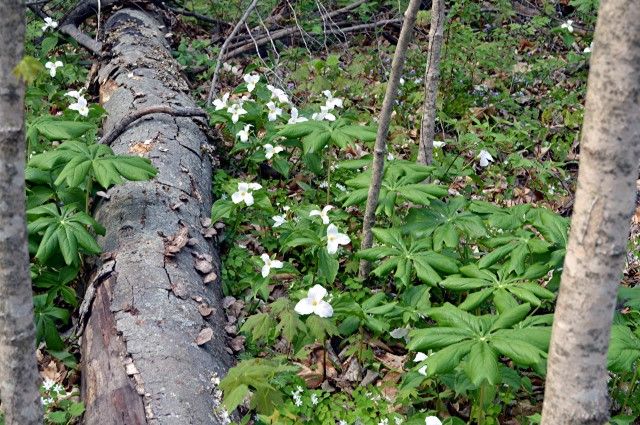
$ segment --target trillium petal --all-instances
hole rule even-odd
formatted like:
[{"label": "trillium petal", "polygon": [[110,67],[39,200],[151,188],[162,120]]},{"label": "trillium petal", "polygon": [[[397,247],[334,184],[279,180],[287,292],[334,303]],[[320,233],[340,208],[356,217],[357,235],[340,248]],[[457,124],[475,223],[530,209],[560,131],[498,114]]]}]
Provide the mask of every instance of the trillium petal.
[{"label": "trillium petal", "polygon": [[269,275],[270,271],[270,267],[266,264],[262,267],[261,272],[261,274],[263,278],[265,278]]},{"label": "trillium petal", "polygon": [[334,236],[338,234],[339,232],[337,227],[333,224],[329,224],[328,228],[327,229],[327,236]]},{"label": "trillium petal", "polygon": [[308,298],[303,298],[295,305],[294,310],[296,312],[301,315],[308,315],[312,313],[313,313],[314,309],[312,302],[313,301]]},{"label": "trillium petal", "polygon": [[313,312],[320,317],[327,318],[332,317],[333,313],[333,309],[332,307],[328,302],[324,301],[319,301],[315,306]]},{"label": "trillium petal", "polygon": [[271,268],[274,268],[279,269],[283,267],[283,263],[279,260],[272,260],[271,263]]},{"label": "trillium petal", "polygon": [[336,236],[336,242],[340,245],[346,245],[350,243],[351,242],[350,238],[347,234],[339,233]]},{"label": "trillium petal", "polygon": [[269,255],[265,253],[263,253],[260,257],[265,264],[270,264],[271,261]]},{"label": "trillium petal", "polygon": [[329,254],[334,254],[336,253],[338,249],[338,245],[337,241],[333,240],[328,240],[327,245],[327,250]]},{"label": "trillium petal", "polygon": [[439,419],[435,416],[429,416],[425,418],[425,425],[442,425],[442,423],[440,419]]},{"label": "trillium petal", "polygon": [[243,196],[241,192],[236,192],[232,194],[231,198],[233,203],[236,204],[241,203],[243,200]]},{"label": "trillium petal", "polygon": [[312,300],[319,301],[327,295],[327,291],[323,286],[317,284],[308,290],[308,298]]},{"label": "trillium petal", "polygon": [[243,199],[244,199],[246,205],[249,206],[253,205],[254,201],[254,198],[251,192],[246,192]]}]

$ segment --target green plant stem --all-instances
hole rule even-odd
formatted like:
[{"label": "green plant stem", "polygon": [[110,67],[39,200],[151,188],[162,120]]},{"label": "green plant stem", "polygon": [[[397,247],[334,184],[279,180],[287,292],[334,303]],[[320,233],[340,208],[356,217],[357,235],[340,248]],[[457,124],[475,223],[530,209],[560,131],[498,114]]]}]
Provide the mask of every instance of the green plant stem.
[{"label": "green plant stem", "polygon": [[331,165],[332,163],[331,158],[331,154],[330,151],[327,157],[327,178],[326,199],[326,205],[330,205],[330,199],[331,179]]},{"label": "green plant stem", "polygon": [[633,377],[631,383],[631,385],[623,403],[621,409],[622,412],[624,412],[634,391],[636,386],[636,382],[638,378],[638,374],[640,369],[637,367],[635,367]]},{"label": "green plant stem", "polygon": [[89,208],[92,189],[92,184],[93,182],[91,178],[89,177],[85,186],[86,186],[85,201],[85,213],[90,214]]}]

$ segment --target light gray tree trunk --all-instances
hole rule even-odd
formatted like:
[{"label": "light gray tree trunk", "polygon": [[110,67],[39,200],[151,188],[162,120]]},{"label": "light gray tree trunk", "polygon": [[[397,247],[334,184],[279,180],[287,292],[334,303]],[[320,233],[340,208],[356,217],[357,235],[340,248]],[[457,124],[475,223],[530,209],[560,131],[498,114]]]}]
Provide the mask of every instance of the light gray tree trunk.
[{"label": "light gray tree trunk", "polygon": [[[411,0],[405,12],[402,28],[394,54],[391,71],[378,122],[378,127],[374,150],[374,154],[372,170],[372,180],[370,184],[364,216],[361,249],[371,248],[373,240],[372,229],[375,222],[375,213],[379,199],[381,184],[384,173],[384,165],[386,150],[386,142],[394,103],[397,95],[398,87],[404,65],[407,49],[412,36],[416,18],[421,0]],[[359,275],[364,278],[369,275],[370,267],[369,262],[361,259],[359,271]]]},{"label": "light gray tree trunk", "polygon": [[444,0],[432,0],[432,12],[429,36],[429,45],[427,55],[427,63],[425,72],[424,83],[425,95],[423,105],[423,115],[421,123],[419,146],[418,162],[427,165],[431,164],[433,156],[433,142],[435,130],[435,121],[437,113],[436,104],[440,74],[440,68],[441,50],[443,39],[445,12]]},{"label": "light gray tree trunk", "polygon": [[580,168],[569,242],[555,315],[549,358],[542,421],[542,425],[605,424],[610,416],[607,393],[607,354],[617,289],[622,273],[630,221],[634,209],[640,150],[640,9],[634,0],[602,0],[595,32],[595,47],[591,60],[580,154]]},{"label": "light gray tree trunk", "polygon": [[0,392],[7,425],[27,425],[42,423],[42,410],[39,393],[39,379],[35,355],[35,335],[32,291],[29,268],[25,211],[25,148],[24,125],[24,86],[13,73],[23,54],[24,32],[24,7],[21,0],[5,0],[0,2]]}]

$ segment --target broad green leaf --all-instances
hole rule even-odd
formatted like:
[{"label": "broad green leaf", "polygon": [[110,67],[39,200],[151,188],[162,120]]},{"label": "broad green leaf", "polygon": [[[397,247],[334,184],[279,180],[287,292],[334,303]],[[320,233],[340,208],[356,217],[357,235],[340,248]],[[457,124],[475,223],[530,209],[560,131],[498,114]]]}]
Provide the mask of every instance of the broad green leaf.
[{"label": "broad green leaf", "polygon": [[474,343],[471,348],[467,357],[467,362],[465,366],[465,372],[475,386],[479,386],[485,381],[491,385],[496,385],[499,381],[499,375],[497,353],[486,341]]}]

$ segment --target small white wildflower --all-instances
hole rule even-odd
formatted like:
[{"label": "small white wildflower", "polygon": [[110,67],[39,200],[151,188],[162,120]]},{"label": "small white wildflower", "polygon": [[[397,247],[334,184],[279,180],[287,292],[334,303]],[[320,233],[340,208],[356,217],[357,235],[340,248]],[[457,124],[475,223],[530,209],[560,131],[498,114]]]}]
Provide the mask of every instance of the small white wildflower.
[{"label": "small white wildflower", "polygon": [[260,75],[255,75],[247,74],[243,76],[243,80],[244,80],[247,86],[247,89],[250,93],[254,90],[256,85],[260,79]]},{"label": "small white wildflower", "polygon": [[287,222],[287,221],[284,215],[276,215],[272,217],[272,219],[274,222],[273,226],[271,227],[276,228],[282,226],[283,224]]},{"label": "small white wildflower", "polygon": [[311,397],[311,401],[312,405],[317,405],[319,401],[318,398],[319,397],[315,394],[312,394]]},{"label": "small white wildflower", "polygon": [[401,425],[403,423],[403,419],[401,417],[397,416],[394,419],[395,425]]},{"label": "small white wildflower", "polygon": [[58,26],[58,22],[57,22],[50,17],[45,17],[44,20],[45,24],[41,27],[43,32],[50,28],[53,29],[57,28]]},{"label": "small white wildflower", "polygon": [[378,422],[378,425],[388,425],[389,423],[388,419],[386,418],[384,418]]},{"label": "small white wildflower", "polygon": [[278,107],[277,106],[274,102],[270,101],[266,105],[268,109],[268,120],[271,121],[275,121],[278,117],[278,116],[282,115],[282,109]]},{"label": "small white wildflower", "polygon": [[213,102],[216,111],[223,109],[228,108],[228,102],[230,94],[231,93],[227,92],[219,99],[215,99]]},{"label": "small white wildflower", "polygon": [[327,181],[322,181],[318,186],[320,189],[324,189],[328,188],[328,183]]},{"label": "small white wildflower", "polygon": [[315,216],[319,216],[322,220],[324,225],[325,224],[329,224],[330,220],[328,216],[328,212],[335,207],[331,205],[327,205],[321,210],[314,210],[310,211],[309,216],[311,217]]},{"label": "small white wildflower", "polygon": [[345,192],[347,190],[345,186],[339,183],[336,183],[336,188],[338,188],[341,192]]},{"label": "small white wildflower", "polygon": [[320,109],[321,110],[319,113],[315,113],[312,115],[312,119],[315,120],[320,121],[324,120],[331,121],[335,121],[336,119],[335,115],[330,112],[332,108],[328,108],[327,106],[321,106]]},{"label": "small white wildflower", "polygon": [[387,158],[388,161],[393,161],[395,158],[393,154],[392,153],[388,153]]},{"label": "small white wildflower", "polygon": [[50,398],[41,398],[41,403],[42,401],[43,406],[47,406],[52,403],[54,402],[53,398],[49,397]]},{"label": "small white wildflower", "polygon": [[89,112],[88,104],[86,100],[83,96],[80,96],[75,103],[70,104],[68,108],[72,110],[76,110],[80,115],[87,117]]},{"label": "small white wildflower", "polygon": [[56,383],[56,382],[48,378],[46,378],[43,383],[42,386],[46,391],[48,391],[52,389]]},{"label": "small white wildflower", "polygon": [[76,91],[77,90],[72,90],[65,93],[65,96],[69,96],[74,98],[77,99],[81,97],[82,95],[82,91],[85,90],[81,88],[80,90]]},{"label": "small white wildflower", "polygon": [[574,30],[573,25],[574,20],[567,20],[566,22],[561,25],[561,28],[565,29],[571,33],[573,33]]},{"label": "small white wildflower", "polygon": [[283,211],[287,212],[288,211],[290,210],[290,206],[283,206]]},{"label": "small white wildflower", "polygon": [[308,315],[314,313],[320,317],[327,318],[331,317],[333,314],[333,308],[327,301],[322,300],[327,294],[327,290],[320,285],[317,284],[308,290],[307,297],[300,300],[293,309],[300,315]]},{"label": "small white wildflower", "polygon": [[62,67],[63,65],[62,61],[58,61],[52,62],[48,61],[45,65],[45,68],[49,69],[49,73],[51,77],[55,77],[57,68]]},{"label": "small white wildflower", "polygon": [[288,97],[286,93],[281,89],[275,87],[271,85],[267,85],[267,89],[271,92],[271,99],[276,99],[281,103],[286,104],[290,102]]},{"label": "small white wildflower", "polygon": [[294,124],[296,123],[308,121],[309,120],[305,117],[299,116],[299,113],[297,109],[298,108],[292,107],[290,113],[290,117],[288,121],[288,124]]},{"label": "small white wildflower", "polygon": [[442,423],[440,419],[435,416],[429,416],[425,418],[425,425],[442,425]]},{"label": "small white wildflower", "polygon": [[323,93],[325,97],[327,97],[326,103],[326,107],[330,109],[327,110],[331,110],[334,108],[342,108],[343,106],[343,101],[342,99],[333,97],[332,93],[328,90],[325,90],[321,93]]},{"label": "small white wildflower", "polygon": [[493,157],[491,155],[488,151],[484,150],[481,150],[477,157],[479,160],[479,165],[482,167],[486,167],[490,164],[489,163],[494,161]]},{"label": "small white wildflower", "polygon": [[441,148],[445,146],[446,144],[446,142],[442,141],[438,141],[434,140],[433,143],[434,148]]},{"label": "small white wildflower", "polygon": [[425,353],[421,352],[417,352],[415,357],[413,361],[417,363],[426,360],[428,357]]},{"label": "small white wildflower", "polygon": [[60,396],[62,396],[67,393],[66,392],[64,388],[61,384],[57,383],[59,384],[55,384],[53,388],[52,387],[52,391],[56,393]]},{"label": "small white wildflower", "polygon": [[337,252],[339,245],[348,245],[351,241],[348,235],[343,233],[339,233],[338,228],[333,224],[329,224],[327,231],[327,250],[329,254],[334,254]]},{"label": "small white wildflower", "polygon": [[284,148],[280,146],[274,146],[270,144],[264,144],[263,147],[265,151],[265,156],[267,159],[271,159],[274,155],[284,150]]},{"label": "small white wildflower", "polygon": [[277,269],[279,269],[283,267],[283,263],[281,261],[277,260],[272,260],[267,253],[262,253],[261,258],[264,263],[264,264],[261,270],[261,274],[263,278],[267,277],[269,275],[270,271],[272,268]]},{"label": "small white wildflower", "polygon": [[588,54],[586,53],[591,53],[593,49],[593,42],[591,42],[590,45],[583,50],[583,53]]},{"label": "small white wildflower", "polygon": [[242,105],[240,104],[233,104],[227,108],[227,112],[232,115],[232,121],[233,123],[237,123],[240,117],[241,116],[247,113],[247,111],[243,109]]},{"label": "small white wildflower", "polygon": [[243,202],[248,206],[253,205],[254,201],[253,196],[251,192],[251,188],[250,184],[243,182],[238,182],[238,190],[232,194],[232,203],[237,204]]},{"label": "small white wildflower", "polygon": [[241,130],[236,134],[236,138],[240,138],[241,142],[247,142],[249,137],[249,131],[252,126],[251,124],[246,124],[248,125],[245,125],[243,130]]}]

